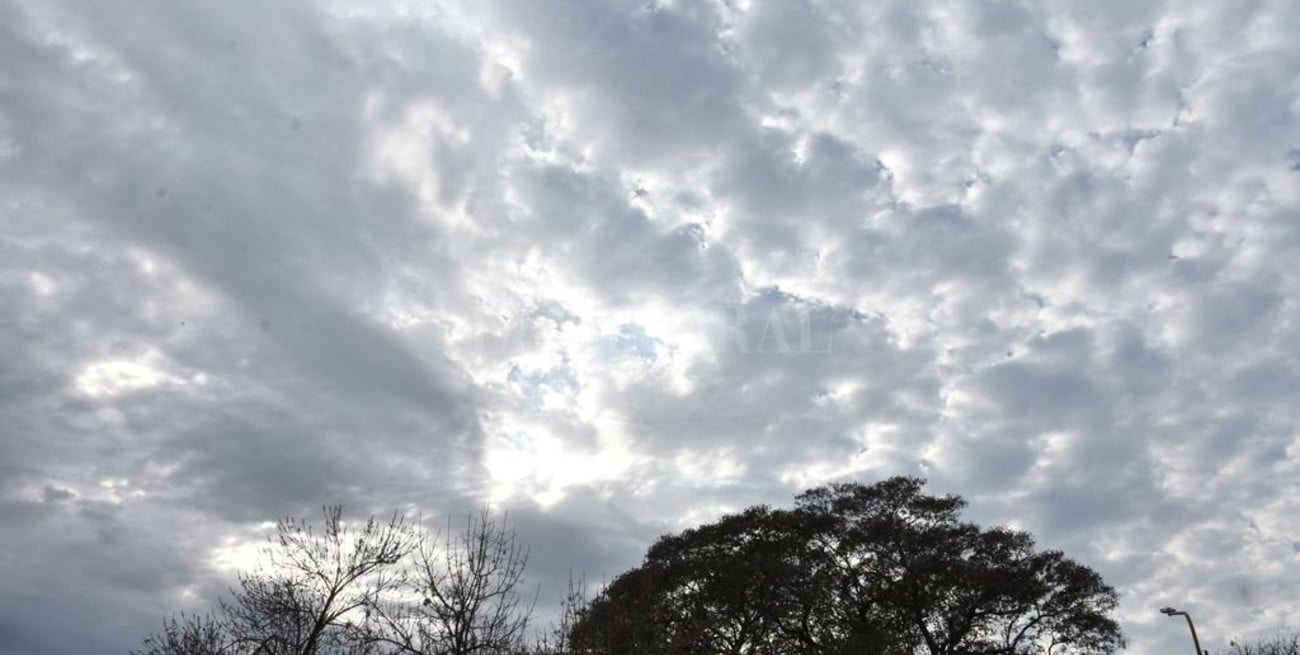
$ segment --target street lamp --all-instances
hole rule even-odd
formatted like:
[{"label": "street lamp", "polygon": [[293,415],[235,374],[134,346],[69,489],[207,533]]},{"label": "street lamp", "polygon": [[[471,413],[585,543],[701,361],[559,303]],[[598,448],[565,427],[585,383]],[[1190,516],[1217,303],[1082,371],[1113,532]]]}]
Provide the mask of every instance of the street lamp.
[{"label": "street lamp", "polygon": [[1194,645],[1196,655],[1208,655],[1208,651],[1202,651],[1199,644],[1199,640],[1191,617],[1187,612],[1178,610],[1171,607],[1165,607],[1158,610],[1162,613],[1170,617],[1181,616],[1185,618],[1190,630]]}]

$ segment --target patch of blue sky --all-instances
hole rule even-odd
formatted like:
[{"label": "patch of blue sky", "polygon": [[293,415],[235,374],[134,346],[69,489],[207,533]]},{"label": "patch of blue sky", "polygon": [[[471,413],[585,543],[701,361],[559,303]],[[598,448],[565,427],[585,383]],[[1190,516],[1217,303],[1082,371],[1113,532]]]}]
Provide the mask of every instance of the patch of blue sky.
[{"label": "patch of blue sky", "polygon": [[543,318],[548,319],[554,322],[556,329],[561,329],[567,323],[572,323],[576,325],[581,323],[581,318],[570,311],[557,301],[552,300],[548,300],[538,304],[532,314],[533,318]]},{"label": "patch of blue sky", "polygon": [[566,365],[555,366],[545,370],[528,370],[516,363],[512,363],[507,374],[508,383],[518,388],[531,407],[539,408],[543,406],[543,395],[546,389],[572,394],[577,393],[580,388],[578,380],[572,369]]},{"label": "patch of blue sky", "polygon": [[626,323],[620,326],[617,334],[606,338],[604,344],[607,354],[617,357],[631,357],[653,362],[658,359],[658,351],[663,345],[662,341],[649,336],[641,325]]}]

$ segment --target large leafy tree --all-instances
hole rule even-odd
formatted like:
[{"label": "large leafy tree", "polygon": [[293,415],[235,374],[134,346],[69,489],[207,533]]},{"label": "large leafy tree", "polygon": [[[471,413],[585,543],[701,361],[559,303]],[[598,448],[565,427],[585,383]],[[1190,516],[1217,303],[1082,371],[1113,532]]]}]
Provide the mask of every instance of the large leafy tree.
[{"label": "large leafy tree", "polygon": [[788,653],[776,622],[774,609],[788,602],[784,597],[802,571],[795,556],[799,544],[790,539],[795,533],[784,523],[790,516],[760,506],[714,523],[661,539],[649,552],[645,564],[616,578],[596,599],[579,612],[568,639],[572,649],[579,652],[693,655],[699,653]]},{"label": "large leafy tree", "polygon": [[1111,616],[1118,595],[1095,572],[1055,551],[1037,551],[1030,534],[1005,528],[985,529],[959,519],[965,504],[961,497],[927,495],[919,478],[896,477],[872,485],[838,484],[805,491],[792,509],[755,508],[661,540],[650,549],[642,565],[616,578],[579,616],[570,633],[571,649],[580,653],[642,655],[834,655],[854,653],[953,655],[1063,655],[1067,653],[1111,653],[1124,645],[1120,630]]}]

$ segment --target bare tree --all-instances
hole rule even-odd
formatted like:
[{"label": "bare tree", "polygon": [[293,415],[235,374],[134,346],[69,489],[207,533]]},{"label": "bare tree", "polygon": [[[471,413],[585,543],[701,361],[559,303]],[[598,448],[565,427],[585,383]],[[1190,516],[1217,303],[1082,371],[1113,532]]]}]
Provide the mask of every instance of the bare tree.
[{"label": "bare tree", "polygon": [[231,619],[236,641],[243,645],[256,644],[256,648],[269,654],[315,655],[319,653],[360,650],[362,628],[357,620],[386,593],[397,588],[403,579],[389,571],[417,546],[417,534],[399,513],[383,523],[372,517],[358,529],[343,522],[341,506],[324,507],[324,526],[319,532],[310,524],[293,518],[280,521],[267,556],[274,574],[241,578],[241,591],[224,610]]},{"label": "bare tree", "polygon": [[526,602],[521,594],[528,551],[518,543],[516,532],[508,527],[505,515],[498,521],[486,510],[467,518],[464,532],[454,533],[449,522],[446,531],[421,539],[405,581],[404,594],[375,605],[377,620],[372,624],[374,640],[413,655],[507,655],[524,651],[528,625],[535,600]]},{"label": "bare tree", "polygon": [[240,648],[238,652],[259,655],[298,655],[308,653],[322,653],[351,652],[350,644],[361,641],[350,638],[353,633],[340,621],[329,621],[328,596],[315,595],[302,581],[278,572],[239,576],[240,588],[232,592],[232,599],[220,603],[231,641]]},{"label": "bare tree", "polygon": [[343,507],[325,507],[325,526],[318,534],[311,524],[293,519],[280,520],[269,553],[270,564],[284,575],[272,581],[261,599],[255,597],[262,587],[244,585],[244,598],[270,604],[270,608],[294,619],[294,639],[285,642],[291,649],[267,652],[291,652],[296,655],[316,655],[327,642],[331,649],[353,651],[355,647],[341,648],[350,635],[360,633],[360,626],[355,623],[356,613],[363,615],[386,593],[402,584],[401,574],[391,574],[389,570],[417,546],[417,534],[398,512],[385,523],[371,517],[361,528],[352,528],[342,521]]},{"label": "bare tree", "polygon": [[225,655],[235,652],[221,617],[210,615],[182,615],[164,620],[163,630],[144,638],[142,650],[132,651],[132,655]]},{"label": "bare tree", "polygon": [[324,507],[324,521],[320,529],[304,521],[291,518],[280,521],[265,553],[268,566],[254,573],[240,575],[238,588],[231,590],[231,599],[221,601],[219,612],[212,617],[182,617],[165,621],[163,631],[145,639],[143,655],[360,655],[376,651],[364,627],[371,609],[381,597],[397,590],[404,581],[397,566],[416,547],[418,534],[400,513],[385,522],[371,518],[359,527],[343,522],[341,507]]},{"label": "bare tree", "polygon": [[1253,641],[1243,642],[1236,640],[1230,642],[1229,648],[1225,651],[1225,655],[1300,655],[1300,632],[1282,632],[1273,637]]},{"label": "bare tree", "polygon": [[591,601],[585,576],[575,578],[571,571],[565,595],[561,600],[559,616],[549,627],[539,635],[531,651],[536,655],[568,655],[572,649],[570,634]]},{"label": "bare tree", "polygon": [[146,638],[139,655],[518,655],[527,651],[528,625],[536,598],[525,598],[522,587],[528,554],[503,516],[497,520],[488,509],[467,518],[463,531],[431,532],[397,514],[385,523],[373,518],[361,525],[344,523],[340,507],[326,507],[322,526],[290,518],[279,522],[265,554],[265,567],[239,576],[237,585],[212,616],[170,618],[161,632]]}]

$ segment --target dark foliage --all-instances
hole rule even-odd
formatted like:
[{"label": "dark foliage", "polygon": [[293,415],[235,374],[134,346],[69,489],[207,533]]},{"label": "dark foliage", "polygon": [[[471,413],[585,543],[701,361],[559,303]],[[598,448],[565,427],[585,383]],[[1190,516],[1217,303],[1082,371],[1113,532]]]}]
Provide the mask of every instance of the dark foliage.
[{"label": "dark foliage", "polygon": [[958,518],[965,503],[960,497],[926,495],[920,479],[899,476],[873,485],[839,484],[811,490],[799,496],[793,510],[756,507],[680,534],[663,537],[649,551],[642,565],[618,577],[580,613],[569,634],[571,652],[593,655],[829,655],[856,653],[952,655],[1016,655],[1114,652],[1124,644],[1118,625],[1110,616],[1118,596],[1095,572],[1055,551],[1037,551],[1029,534],[1004,528],[983,529]]}]

